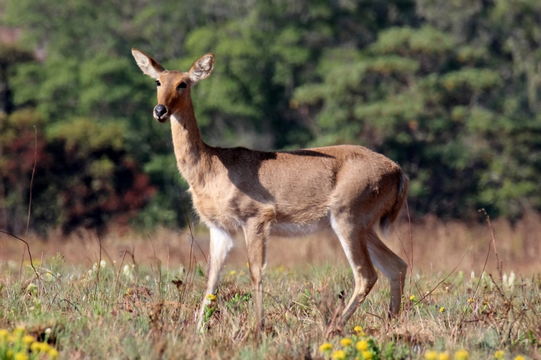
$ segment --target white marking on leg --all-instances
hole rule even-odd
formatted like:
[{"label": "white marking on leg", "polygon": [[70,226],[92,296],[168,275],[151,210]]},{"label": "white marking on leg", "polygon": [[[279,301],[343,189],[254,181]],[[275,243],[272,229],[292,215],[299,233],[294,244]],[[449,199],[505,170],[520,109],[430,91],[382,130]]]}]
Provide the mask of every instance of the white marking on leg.
[{"label": "white marking on leg", "polygon": [[229,233],[218,227],[210,227],[210,248],[209,281],[207,289],[207,295],[215,290],[215,287],[219,277],[220,272],[226,259],[227,255],[233,246],[233,239]]},{"label": "white marking on leg", "polygon": [[202,330],[204,309],[212,302],[206,295],[214,294],[221,270],[226,258],[234,243],[232,236],[221,228],[210,226],[210,252],[209,269],[207,286],[198,316],[198,327],[200,331]]}]

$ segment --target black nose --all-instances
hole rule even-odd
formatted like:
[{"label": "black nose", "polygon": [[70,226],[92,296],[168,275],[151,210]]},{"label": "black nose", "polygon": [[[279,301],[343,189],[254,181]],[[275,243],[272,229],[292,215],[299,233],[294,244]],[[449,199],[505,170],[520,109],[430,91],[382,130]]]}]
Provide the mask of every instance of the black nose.
[{"label": "black nose", "polygon": [[159,104],[155,106],[154,111],[154,112],[158,118],[160,118],[167,113],[167,109],[166,106],[162,105],[163,104]]}]

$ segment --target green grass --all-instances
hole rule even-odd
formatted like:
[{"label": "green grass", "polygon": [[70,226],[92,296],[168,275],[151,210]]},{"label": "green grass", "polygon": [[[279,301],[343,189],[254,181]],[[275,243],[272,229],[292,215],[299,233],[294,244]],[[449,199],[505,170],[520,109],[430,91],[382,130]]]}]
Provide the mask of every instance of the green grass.
[{"label": "green grass", "polygon": [[[265,311],[266,329],[259,342],[253,337],[253,317],[250,280],[246,268],[226,269],[213,308],[208,310],[208,329],[204,335],[196,335],[194,327],[196,313],[206,281],[202,269],[168,269],[158,265],[142,267],[122,264],[108,264],[90,269],[64,263],[60,256],[36,265],[40,280],[29,265],[0,264],[0,328],[11,329],[20,326],[39,339],[47,329],[49,342],[60,352],[60,359],[159,359],[223,359],[283,359],[324,358],[318,347],[328,340],[336,350],[342,337],[324,339],[325,329],[336,307],[340,305],[340,294],[351,290],[351,274],[346,266],[316,265],[293,269],[278,267],[267,269],[265,280]],[[384,315],[389,301],[387,282],[382,276],[368,298],[359,308],[348,324],[345,335],[352,336],[354,325],[361,325],[380,350],[382,359],[423,359],[426,350],[447,351],[451,354],[460,349],[467,349],[471,359],[492,359],[495,350],[505,350],[507,360],[520,354],[532,359],[540,359],[541,317],[541,276],[500,280],[484,274],[481,278],[458,272],[446,278],[445,274],[414,274],[407,284],[402,313],[398,319],[386,320]]]}]

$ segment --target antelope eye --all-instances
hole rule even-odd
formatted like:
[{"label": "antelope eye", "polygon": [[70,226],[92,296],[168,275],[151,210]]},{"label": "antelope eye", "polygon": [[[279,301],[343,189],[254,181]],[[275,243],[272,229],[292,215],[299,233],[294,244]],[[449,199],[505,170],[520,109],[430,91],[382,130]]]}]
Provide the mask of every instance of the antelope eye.
[{"label": "antelope eye", "polygon": [[158,86],[162,85],[161,84],[159,80],[156,80],[156,85]]},{"label": "antelope eye", "polygon": [[186,82],[182,82],[177,86],[177,90],[179,90],[183,89],[187,87],[187,83]]}]

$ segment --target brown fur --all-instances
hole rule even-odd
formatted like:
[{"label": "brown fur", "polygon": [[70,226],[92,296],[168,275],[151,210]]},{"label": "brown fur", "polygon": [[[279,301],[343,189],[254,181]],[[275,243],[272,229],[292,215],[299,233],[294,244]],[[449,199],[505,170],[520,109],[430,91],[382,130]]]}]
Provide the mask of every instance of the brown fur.
[{"label": "brown fur", "polygon": [[[210,75],[214,62],[212,55],[206,55],[197,61],[188,72],[165,71],[156,61],[138,50],[131,50],[142,71],[159,81],[158,104],[166,105],[170,119],[175,154],[179,170],[189,183],[195,209],[201,218],[211,228],[211,256],[207,294],[213,293],[230,245],[230,236],[238,230],[244,231],[255,295],[257,330],[263,325],[262,290],[262,269],[264,265],[266,242],[271,233],[290,235],[331,228],[340,239],[354,274],[355,288],[348,304],[331,330],[340,329],[368,294],[377,278],[372,262],[376,264],[391,281],[391,314],[398,314],[406,272],[406,264],[382,243],[373,228],[377,225],[385,226],[394,221],[407,195],[407,178],[396,163],[381,155],[361,146],[345,145],[316,148],[293,151],[269,152],[256,151],[243,148],[221,148],[209,146],[202,141],[193,111],[190,89],[195,82]],[[199,325],[202,326],[202,314],[207,301],[203,300],[199,316]],[[176,88],[183,82],[188,85],[184,90]]]}]

